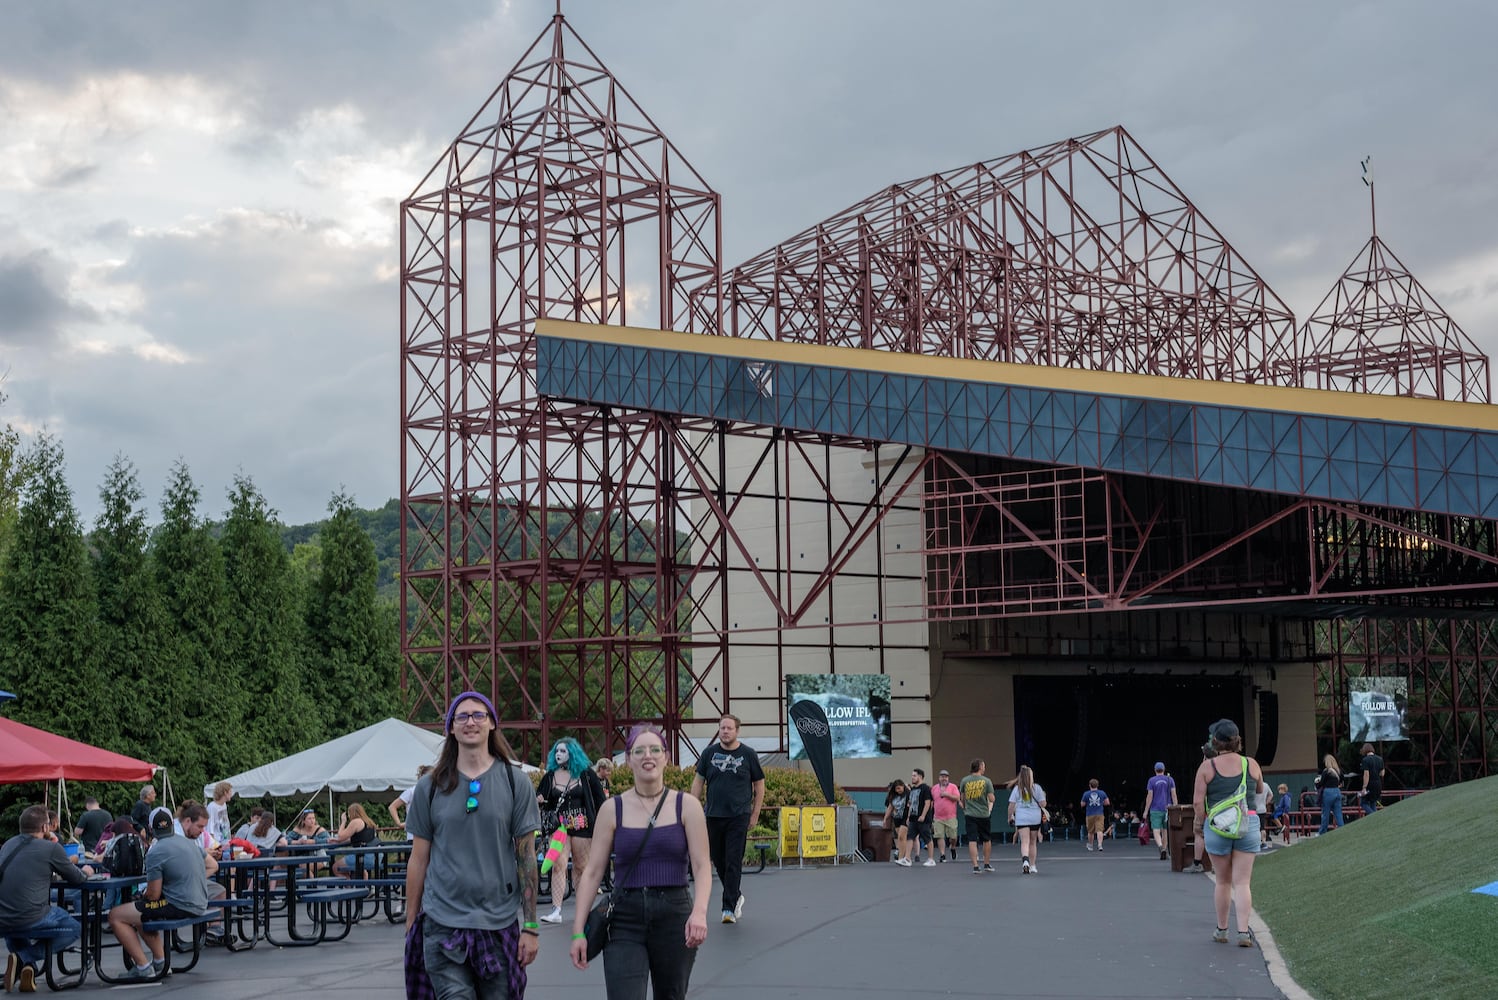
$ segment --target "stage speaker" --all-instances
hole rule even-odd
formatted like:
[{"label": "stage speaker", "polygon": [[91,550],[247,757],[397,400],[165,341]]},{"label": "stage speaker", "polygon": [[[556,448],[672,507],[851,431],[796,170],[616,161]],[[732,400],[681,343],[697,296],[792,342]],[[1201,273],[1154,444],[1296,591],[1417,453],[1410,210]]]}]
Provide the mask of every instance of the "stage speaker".
[{"label": "stage speaker", "polygon": [[1277,693],[1270,691],[1260,691],[1258,695],[1259,705],[1258,744],[1254,758],[1264,767],[1272,764],[1277,750],[1278,730],[1278,700]]}]

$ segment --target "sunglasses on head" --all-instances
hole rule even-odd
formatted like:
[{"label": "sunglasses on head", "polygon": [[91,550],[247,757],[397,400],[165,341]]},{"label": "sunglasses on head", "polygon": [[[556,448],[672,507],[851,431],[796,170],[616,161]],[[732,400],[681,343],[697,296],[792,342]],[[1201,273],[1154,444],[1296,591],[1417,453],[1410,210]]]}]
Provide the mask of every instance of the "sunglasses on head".
[{"label": "sunglasses on head", "polygon": [[468,814],[474,812],[478,806],[478,796],[481,790],[481,780],[477,779],[472,779],[468,785],[468,796],[465,802],[465,810]]}]

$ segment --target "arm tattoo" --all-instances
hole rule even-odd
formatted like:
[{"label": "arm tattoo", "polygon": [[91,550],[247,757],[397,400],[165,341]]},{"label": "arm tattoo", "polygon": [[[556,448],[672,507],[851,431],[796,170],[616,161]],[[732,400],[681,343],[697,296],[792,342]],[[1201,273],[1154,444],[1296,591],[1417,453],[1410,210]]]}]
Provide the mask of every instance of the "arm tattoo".
[{"label": "arm tattoo", "polygon": [[524,848],[517,845],[517,864],[522,893],[522,902],[523,922],[533,922],[537,921],[537,907],[539,887],[539,873],[536,852],[531,847],[531,838],[526,838],[527,843]]}]

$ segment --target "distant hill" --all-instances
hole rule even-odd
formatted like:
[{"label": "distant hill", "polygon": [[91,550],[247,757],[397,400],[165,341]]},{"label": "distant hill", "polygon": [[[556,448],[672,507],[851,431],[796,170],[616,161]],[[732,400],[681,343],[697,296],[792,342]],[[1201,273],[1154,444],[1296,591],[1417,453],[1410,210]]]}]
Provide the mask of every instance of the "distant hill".
[{"label": "distant hill", "polygon": [[[374,509],[357,509],[355,513],[358,521],[373,541],[378,565],[377,589],[380,597],[394,602],[398,596],[397,576],[399,571],[400,507],[398,498],[392,498],[381,507]],[[282,525],[279,533],[288,552],[292,552],[298,544],[311,542],[327,522],[321,521],[298,525]]]},{"label": "distant hill", "polygon": [[[355,510],[356,518],[373,542],[378,563],[377,588],[380,598],[394,602],[398,600],[399,547],[400,541],[400,504],[398,498],[392,498],[379,508]],[[617,530],[612,533],[612,549],[618,558],[622,553],[635,560],[651,558],[651,525],[639,522],[627,539]],[[280,530],[281,539],[288,552],[293,552],[297,545],[314,541],[326,520],[306,524],[283,525]],[[558,546],[564,555],[575,549],[578,537],[569,527],[576,528],[565,514],[555,513],[549,519],[548,532],[554,538],[560,538]],[[598,514],[587,513],[580,520],[585,532],[595,531],[600,521]],[[510,540],[511,556],[519,556],[519,533],[501,532]],[[683,559],[687,558],[688,536],[678,532],[677,545]],[[647,586],[641,580],[630,584],[637,589]]]}]

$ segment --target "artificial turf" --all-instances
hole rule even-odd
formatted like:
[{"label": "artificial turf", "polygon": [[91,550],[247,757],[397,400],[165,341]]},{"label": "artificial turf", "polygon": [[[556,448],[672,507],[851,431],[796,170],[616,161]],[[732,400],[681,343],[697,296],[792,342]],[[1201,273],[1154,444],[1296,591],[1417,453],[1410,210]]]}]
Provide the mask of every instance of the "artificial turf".
[{"label": "artificial turf", "polygon": [[1498,776],[1420,794],[1320,837],[1257,859],[1252,882],[1255,908],[1269,925],[1296,981],[1320,1000],[1447,997],[1458,998],[1498,997],[1498,897],[1471,891],[1498,880]]}]

